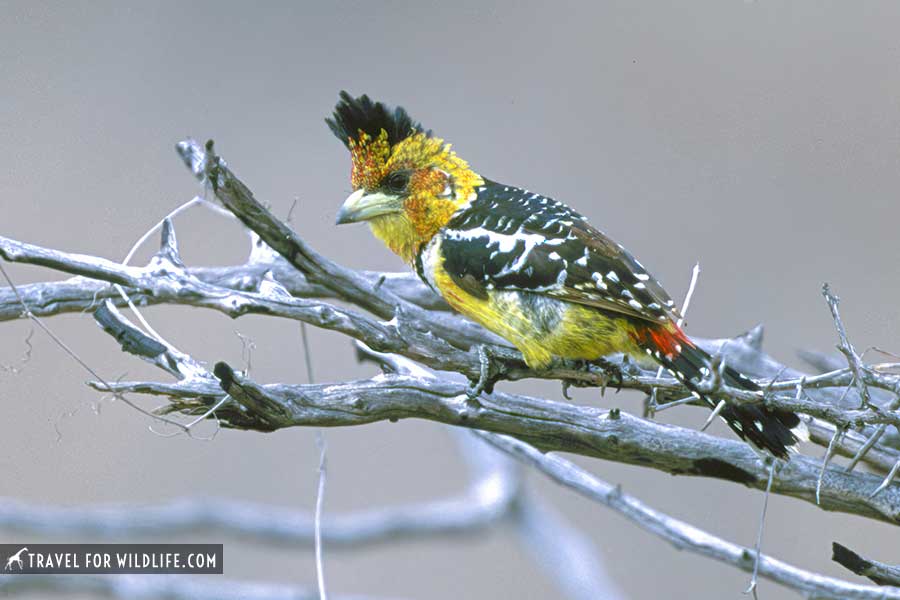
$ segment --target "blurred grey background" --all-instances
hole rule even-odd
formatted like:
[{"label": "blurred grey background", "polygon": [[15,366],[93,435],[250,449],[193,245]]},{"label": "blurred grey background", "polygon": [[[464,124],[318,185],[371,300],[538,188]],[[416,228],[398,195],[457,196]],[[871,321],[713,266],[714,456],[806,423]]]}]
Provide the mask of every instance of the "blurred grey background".
[{"label": "blurred grey background", "polygon": [[[403,266],[362,227],[333,227],[334,213],[350,188],[348,154],[322,123],[341,88],[405,106],[480,171],[494,179],[552,195],[576,207],[635,253],[680,299],[695,260],[703,269],[689,317],[690,334],[727,336],[764,322],[767,350],[795,367],[797,348],[830,349],[837,339],[819,287],[828,280],[843,299],[845,321],[856,347],[879,346],[900,352],[898,206],[900,139],[900,4],[893,2],[716,2],[491,3],[374,2],[298,3],[0,3],[0,233],[17,239],[121,260],[140,234],[198,189],[172,149],[183,136],[212,137],[233,169],[281,216],[297,201],[294,226],[321,251],[350,267],[395,270]],[[39,503],[149,502],[195,494],[235,497],[312,510],[315,498],[317,456],[313,431],[299,429],[267,435],[223,430],[213,442],[155,436],[142,415],[87,390],[85,373],[38,331],[30,363],[20,365],[29,323],[0,324],[0,362],[23,366],[19,375],[0,372],[0,494]],[[325,550],[330,591],[421,598],[553,598],[558,592],[503,529],[485,537],[407,543],[354,552]],[[327,431],[331,468],[325,510],[340,511],[431,498],[460,489],[466,475],[446,431],[431,423],[412,421]],[[601,508],[534,476],[534,484],[598,545],[614,577],[630,597],[744,598],[745,573],[677,551]],[[260,381],[303,382],[299,324],[254,317],[234,321],[208,311],[163,307],[146,311],[161,334],[202,360],[243,364],[240,333],[254,340],[253,375]],[[730,483],[683,478],[597,461],[577,461],[657,507],[735,542],[752,545],[763,496]],[[829,559],[832,539],[886,562],[899,562],[896,530],[884,524],[820,511],[808,504],[773,496],[769,509],[764,550],[804,568],[845,576]],[[245,258],[247,241],[237,224],[196,208],[176,221],[185,259],[192,265],[228,264]],[[311,584],[316,580],[311,549],[268,549],[231,540],[225,544],[229,577]],[[108,378],[165,377],[122,353],[86,314],[52,318],[53,328]],[[348,339],[316,331],[311,334],[319,380],[340,380],[372,375],[372,365],[357,365]],[[576,401],[639,411],[640,397],[579,391]],[[665,412],[661,419],[697,427],[707,418],[701,409]],[[10,270],[18,283],[61,277],[49,271],[14,265]],[[559,400],[559,385],[530,382],[517,388]],[[764,581],[761,592],[769,600],[795,596]],[[19,541],[20,536],[0,532],[0,541]]]}]

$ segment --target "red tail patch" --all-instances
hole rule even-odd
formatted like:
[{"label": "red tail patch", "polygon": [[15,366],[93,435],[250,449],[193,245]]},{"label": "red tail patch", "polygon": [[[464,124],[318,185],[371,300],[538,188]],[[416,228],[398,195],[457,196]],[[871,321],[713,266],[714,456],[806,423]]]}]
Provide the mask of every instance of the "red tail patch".
[{"label": "red tail patch", "polygon": [[693,347],[693,344],[687,336],[675,323],[666,325],[643,327],[637,330],[635,334],[636,341],[644,347],[651,347],[654,351],[658,350],[663,356],[675,356],[679,355],[685,346]]}]

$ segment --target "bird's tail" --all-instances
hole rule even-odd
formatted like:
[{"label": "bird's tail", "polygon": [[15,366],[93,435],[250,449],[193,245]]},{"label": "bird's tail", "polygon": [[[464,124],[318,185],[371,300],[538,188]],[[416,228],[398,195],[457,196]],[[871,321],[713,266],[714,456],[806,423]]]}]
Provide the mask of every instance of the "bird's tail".
[{"label": "bird's tail", "polygon": [[[739,437],[780,458],[788,459],[788,453],[797,442],[802,425],[798,416],[793,412],[746,404],[738,405],[728,404],[721,409],[720,416]],[[710,374],[711,358],[705,351],[698,347],[678,328],[673,331],[666,327],[658,327],[636,337],[639,345],[691,391],[695,396],[709,404],[710,408],[715,408],[717,402],[699,391],[697,384]],[[734,369],[726,365],[721,372],[725,384],[736,388],[755,391],[761,389],[755,383]]]}]

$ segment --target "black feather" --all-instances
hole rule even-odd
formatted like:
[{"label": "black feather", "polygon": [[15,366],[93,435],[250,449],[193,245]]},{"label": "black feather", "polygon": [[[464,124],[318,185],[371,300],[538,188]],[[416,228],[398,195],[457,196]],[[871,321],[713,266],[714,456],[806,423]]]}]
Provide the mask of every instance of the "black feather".
[{"label": "black feather", "polygon": [[340,91],[340,98],[331,117],[324,120],[336,137],[349,147],[349,140],[358,141],[360,130],[375,139],[383,129],[387,132],[388,142],[391,146],[415,133],[419,133],[424,131],[420,123],[414,121],[402,107],[391,108],[380,102],[373,102],[366,94],[355,98],[345,91]]},{"label": "black feather", "polygon": [[[800,424],[799,416],[791,412],[759,405],[743,404],[739,405],[729,404],[724,407],[719,414],[732,430],[744,439],[780,458],[788,458],[788,447],[793,446],[798,441],[792,430]],[[657,359],[663,366],[675,372],[677,377],[691,390],[699,393],[712,409],[717,405],[715,400],[699,392],[695,384],[703,378],[701,368],[711,368],[711,358],[706,352],[697,347],[685,344],[682,352],[670,359],[663,355]],[[726,365],[722,373],[724,381],[729,386],[756,392],[760,389],[754,382]]]}]

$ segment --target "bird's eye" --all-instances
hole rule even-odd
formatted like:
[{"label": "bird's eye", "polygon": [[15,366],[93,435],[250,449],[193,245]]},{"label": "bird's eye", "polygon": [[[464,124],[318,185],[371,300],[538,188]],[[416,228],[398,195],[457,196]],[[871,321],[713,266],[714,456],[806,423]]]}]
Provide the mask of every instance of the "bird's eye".
[{"label": "bird's eye", "polygon": [[386,178],[384,184],[389,191],[396,194],[400,194],[405,192],[409,183],[410,175],[408,171],[399,171],[389,174]]}]

